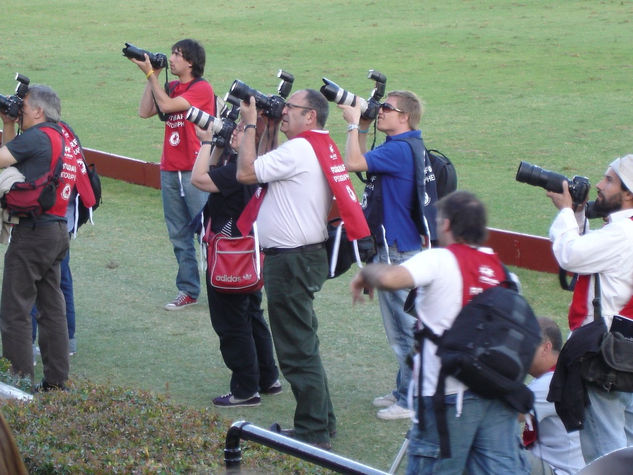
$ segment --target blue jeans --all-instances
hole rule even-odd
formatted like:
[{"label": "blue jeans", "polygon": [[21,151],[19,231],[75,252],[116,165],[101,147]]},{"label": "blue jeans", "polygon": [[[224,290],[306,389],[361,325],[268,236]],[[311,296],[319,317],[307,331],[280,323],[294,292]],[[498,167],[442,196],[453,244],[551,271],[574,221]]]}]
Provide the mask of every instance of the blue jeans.
[{"label": "blue jeans", "polygon": [[[404,289],[396,291],[378,291],[379,303],[385,330],[388,342],[395,354],[398,364],[398,372],[396,378],[396,388],[393,392],[399,406],[407,408],[407,395],[412,372],[406,360],[413,347],[414,341],[414,328],[416,319],[404,311],[403,306],[409,291]],[[389,251],[389,257],[392,264],[399,264],[420,252],[422,250],[399,252],[395,246],[390,246]],[[384,247],[379,246],[378,253],[374,261],[383,263],[387,263],[387,253]]]},{"label": "blue jeans", "polygon": [[447,423],[452,457],[441,459],[440,454],[439,439],[431,397],[424,397],[424,428],[420,428],[418,424],[414,424],[409,435],[408,459],[407,474],[451,474],[462,475],[463,473],[488,475],[493,473],[504,474],[529,474],[529,464],[520,450],[519,429],[517,412],[498,399],[484,399],[468,391],[464,395],[461,417],[455,418],[457,394],[445,396]]},{"label": "blue jeans", "polygon": [[200,280],[194,239],[196,223],[192,223],[193,219],[205,205],[209,194],[202,191],[191,185],[191,171],[179,172],[161,171],[161,187],[164,215],[168,233],[178,265],[178,271],[176,279],[176,285],[179,291],[183,292],[196,300],[200,293]]},{"label": "blue jeans", "polygon": [[633,393],[615,391],[609,392],[588,385],[587,390],[590,402],[585,411],[585,420],[583,428],[580,433],[581,448],[585,462],[589,463],[599,457],[617,449],[633,445]]},{"label": "blue jeans", "polygon": [[[66,317],[69,339],[73,339],[75,334],[75,314],[74,299],[72,275],[69,262],[70,260],[70,249],[60,264],[61,276],[60,286],[66,303]],[[37,329],[37,321],[36,316],[38,311],[36,306],[34,306],[31,312],[32,322],[32,335],[33,343],[36,343]]]}]

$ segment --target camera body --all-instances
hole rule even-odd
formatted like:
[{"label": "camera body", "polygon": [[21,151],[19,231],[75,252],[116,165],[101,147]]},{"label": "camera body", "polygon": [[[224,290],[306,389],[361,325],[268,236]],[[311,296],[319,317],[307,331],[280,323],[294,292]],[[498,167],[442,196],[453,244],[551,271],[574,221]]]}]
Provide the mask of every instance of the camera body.
[{"label": "camera body", "polygon": [[157,69],[161,69],[165,68],[168,64],[168,60],[166,55],[162,53],[153,53],[149,51],[139,48],[130,43],[125,42],[125,46],[122,50],[123,56],[141,61],[145,61],[144,55],[147,54],[149,58],[151,64],[153,68]]},{"label": "camera body", "polygon": [[13,119],[17,119],[22,108],[24,100],[28,91],[28,87],[30,82],[29,78],[17,72],[14,80],[18,81],[14,95],[8,96],[4,96],[0,94],[0,112]]},{"label": "camera body", "polygon": [[320,92],[325,96],[327,100],[339,104],[355,106],[357,101],[360,105],[361,111],[361,118],[369,120],[373,120],[377,117],[380,106],[380,99],[385,95],[386,81],[386,76],[378,71],[371,69],[368,73],[368,79],[375,80],[375,86],[369,98],[366,100],[342,88],[332,81],[324,77],[322,79],[324,85],[320,88]]},{"label": "camera body", "polygon": [[266,95],[257,90],[250,87],[242,81],[236,79],[231,86],[229,94],[243,101],[248,101],[251,96],[255,98],[256,107],[261,110],[265,116],[273,119],[277,119],[281,117],[283,109],[285,105],[285,100],[291,91],[295,76],[283,70],[279,70],[277,77],[282,78],[278,88],[278,95]]},{"label": "camera body", "polygon": [[205,130],[210,128],[214,134],[213,141],[217,146],[223,148],[230,144],[231,136],[236,126],[236,120],[239,114],[239,100],[229,94],[224,97],[225,105],[220,114],[220,118],[215,117],[193,106],[187,111],[186,119],[192,122]]},{"label": "camera body", "polygon": [[539,186],[549,191],[557,193],[562,193],[563,189],[562,182],[567,180],[570,194],[574,204],[581,204],[587,199],[590,188],[590,184],[587,177],[579,176],[575,176],[571,179],[561,174],[547,170],[524,161],[521,161],[516,175],[516,181],[526,183],[535,186]]}]

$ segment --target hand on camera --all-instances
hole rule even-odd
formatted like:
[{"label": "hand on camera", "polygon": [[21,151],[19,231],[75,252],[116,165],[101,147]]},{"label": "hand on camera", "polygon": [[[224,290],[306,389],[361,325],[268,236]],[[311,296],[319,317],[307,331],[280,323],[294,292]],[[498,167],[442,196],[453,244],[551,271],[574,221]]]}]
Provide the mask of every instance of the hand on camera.
[{"label": "hand on camera", "polygon": [[258,112],[256,108],[255,99],[253,96],[250,96],[248,102],[242,100],[240,107],[240,114],[243,121],[247,124],[256,124]]},{"label": "hand on camera", "polygon": [[343,111],[343,117],[345,121],[349,124],[359,124],[361,115],[361,110],[359,101],[357,101],[355,106],[352,106],[339,104],[336,106]]},{"label": "hand on camera", "polygon": [[197,124],[195,127],[196,133],[197,136],[200,141],[211,141],[213,138],[213,132],[211,128],[205,129],[200,128]]},{"label": "hand on camera", "polygon": [[546,195],[551,199],[554,204],[559,210],[565,208],[573,208],[573,201],[571,195],[569,191],[569,186],[567,181],[563,181],[562,185],[563,189],[563,193],[558,193],[550,191],[547,191]]},{"label": "hand on camera", "polygon": [[147,77],[149,75],[150,71],[154,71],[154,73],[160,72],[160,70],[155,70],[153,67],[147,54],[144,55],[145,59],[144,61],[140,61],[136,59],[132,58],[127,58],[131,61],[136,64]]}]

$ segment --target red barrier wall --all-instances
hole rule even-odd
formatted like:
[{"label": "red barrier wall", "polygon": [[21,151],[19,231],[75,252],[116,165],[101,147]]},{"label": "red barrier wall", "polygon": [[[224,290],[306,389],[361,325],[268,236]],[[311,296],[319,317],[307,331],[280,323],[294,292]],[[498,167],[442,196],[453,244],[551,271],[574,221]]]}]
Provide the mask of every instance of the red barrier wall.
[{"label": "red barrier wall", "polygon": [[[537,271],[552,273],[558,273],[558,267],[551,250],[551,243],[547,238],[491,228],[487,245],[491,247],[497,252],[505,264]],[[127,157],[112,154],[92,149],[84,148],[87,162],[95,165],[99,175],[125,181],[131,183],[160,189],[160,169],[157,163],[147,162]]]}]

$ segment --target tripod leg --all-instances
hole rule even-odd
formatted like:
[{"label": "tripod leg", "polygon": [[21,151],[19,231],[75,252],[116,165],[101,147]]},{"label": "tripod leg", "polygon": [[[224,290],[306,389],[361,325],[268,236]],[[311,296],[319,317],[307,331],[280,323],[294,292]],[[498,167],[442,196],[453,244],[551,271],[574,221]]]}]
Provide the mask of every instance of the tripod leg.
[{"label": "tripod leg", "polygon": [[388,474],[393,474],[397,471],[402,460],[406,454],[407,449],[409,444],[409,433],[408,431],[402,445],[397,454],[389,470]]}]

